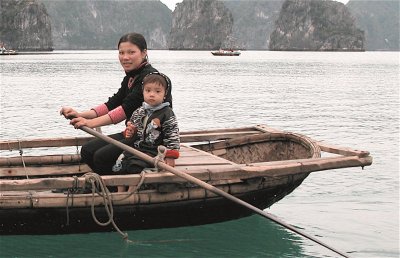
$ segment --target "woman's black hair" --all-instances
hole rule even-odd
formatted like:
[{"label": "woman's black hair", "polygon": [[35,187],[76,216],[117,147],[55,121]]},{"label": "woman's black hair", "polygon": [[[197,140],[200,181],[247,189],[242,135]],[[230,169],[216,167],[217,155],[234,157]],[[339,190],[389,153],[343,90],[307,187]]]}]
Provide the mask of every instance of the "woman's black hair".
[{"label": "woman's black hair", "polygon": [[[146,50],[147,50],[147,43],[143,35],[138,33],[129,33],[124,35],[120,38],[117,48],[119,49],[120,44],[124,42],[129,42],[137,46],[140,50],[142,52]],[[147,54],[143,61],[147,61],[149,60],[148,56]]]},{"label": "woman's black hair", "polygon": [[138,33],[129,33],[124,35],[119,39],[118,46],[117,46],[119,49],[120,44],[124,42],[129,42],[135,45],[142,51],[147,50],[147,44],[145,39],[144,36]]}]

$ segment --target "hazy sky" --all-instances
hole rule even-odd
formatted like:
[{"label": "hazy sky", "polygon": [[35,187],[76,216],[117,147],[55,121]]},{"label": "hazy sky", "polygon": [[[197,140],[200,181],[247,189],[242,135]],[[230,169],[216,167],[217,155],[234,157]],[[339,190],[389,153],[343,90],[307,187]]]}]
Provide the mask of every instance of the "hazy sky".
[{"label": "hazy sky", "polygon": [[175,4],[178,3],[182,2],[182,0],[181,1],[173,0],[161,0],[162,4],[163,2],[167,7],[173,11],[175,7]]},{"label": "hazy sky", "polygon": [[[161,0],[161,2],[163,2],[167,7],[173,11],[175,7],[175,4],[178,3],[182,2],[182,0]],[[345,4],[350,0],[337,0],[335,1],[341,2]]]}]

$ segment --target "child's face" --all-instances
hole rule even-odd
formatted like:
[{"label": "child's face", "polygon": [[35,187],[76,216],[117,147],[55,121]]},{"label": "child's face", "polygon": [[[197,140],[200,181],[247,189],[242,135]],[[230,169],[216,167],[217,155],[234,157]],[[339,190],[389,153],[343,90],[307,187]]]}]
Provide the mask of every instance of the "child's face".
[{"label": "child's face", "polygon": [[144,101],[148,104],[152,106],[155,106],[160,104],[163,102],[165,94],[165,90],[163,86],[161,84],[157,83],[146,83],[144,86],[143,91]]}]

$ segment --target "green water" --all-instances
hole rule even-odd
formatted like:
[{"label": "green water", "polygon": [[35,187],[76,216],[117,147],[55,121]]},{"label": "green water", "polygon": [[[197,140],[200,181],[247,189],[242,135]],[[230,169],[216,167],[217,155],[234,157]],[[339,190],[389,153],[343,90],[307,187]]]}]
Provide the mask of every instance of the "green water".
[{"label": "green water", "polygon": [[266,219],[255,215],[241,220],[201,226],[154,230],[134,231],[128,231],[129,241],[125,242],[117,232],[49,236],[9,236],[1,238],[1,257],[300,257],[304,256],[301,245],[303,239],[275,225]]}]

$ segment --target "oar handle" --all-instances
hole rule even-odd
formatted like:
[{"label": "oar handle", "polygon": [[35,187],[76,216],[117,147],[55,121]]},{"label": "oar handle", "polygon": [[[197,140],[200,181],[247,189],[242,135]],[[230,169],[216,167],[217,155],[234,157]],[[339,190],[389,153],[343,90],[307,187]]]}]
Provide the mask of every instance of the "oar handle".
[{"label": "oar handle", "polygon": [[136,156],[150,164],[154,164],[161,168],[166,170],[184,179],[216,194],[226,198],[249,209],[274,222],[298,234],[303,236],[328,249],[344,257],[350,257],[345,254],[331,247],[312,236],[307,234],[292,226],[284,222],[272,215],[234,196],[223,191],[218,188],[206,183],[203,181],[186,173],[180,171],[138,150],[133,148],[107,136],[92,129],[86,126],[82,126],[80,129],[107,142],[116,146]]}]

